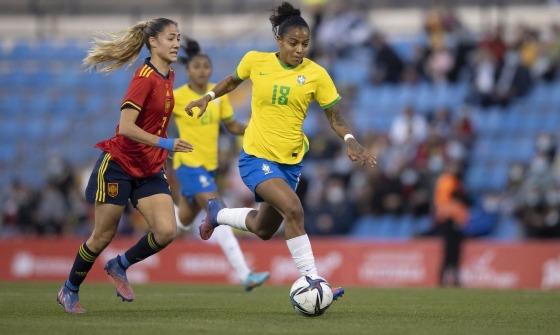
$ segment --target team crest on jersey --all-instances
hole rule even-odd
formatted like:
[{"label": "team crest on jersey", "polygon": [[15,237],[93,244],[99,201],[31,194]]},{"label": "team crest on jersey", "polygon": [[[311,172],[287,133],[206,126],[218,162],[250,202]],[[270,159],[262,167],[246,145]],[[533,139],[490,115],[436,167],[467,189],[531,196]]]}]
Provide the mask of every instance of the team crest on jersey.
[{"label": "team crest on jersey", "polygon": [[118,194],[118,183],[108,183],[107,186],[107,194],[111,197],[115,198]]},{"label": "team crest on jersey", "polygon": [[305,81],[306,79],[304,75],[299,75],[297,78],[297,83],[301,86],[305,84]]},{"label": "team crest on jersey", "polygon": [[209,186],[210,184],[210,182],[207,177],[208,176],[202,175],[199,176],[199,181],[202,187],[205,188]]},{"label": "team crest on jersey", "polygon": [[269,165],[265,163],[263,163],[261,168],[264,173],[264,175],[268,175],[268,174],[272,173],[272,171]]}]

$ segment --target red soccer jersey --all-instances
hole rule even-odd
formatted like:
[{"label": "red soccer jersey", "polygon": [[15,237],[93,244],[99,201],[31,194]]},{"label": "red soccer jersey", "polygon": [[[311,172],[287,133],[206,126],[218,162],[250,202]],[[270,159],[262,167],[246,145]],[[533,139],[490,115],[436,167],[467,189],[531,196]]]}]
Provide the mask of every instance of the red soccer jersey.
[{"label": "red soccer jersey", "polygon": [[[162,137],[167,137],[167,128],[174,105],[173,89],[174,79],[174,72],[170,69],[167,77],[163,76],[150,62],[149,57],[143,66],[136,70],[120,109],[129,108],[137,109],[139,114],[135,124],[149,133]],[[153,175],[161,170],[167,157],[167,150],[147,145],[127,138],[118,134],[119,127],[117,124],[115,137],[97,143],[96,147],[111,154],[112,158],[131,176],[135,178],[143,178]]]}]

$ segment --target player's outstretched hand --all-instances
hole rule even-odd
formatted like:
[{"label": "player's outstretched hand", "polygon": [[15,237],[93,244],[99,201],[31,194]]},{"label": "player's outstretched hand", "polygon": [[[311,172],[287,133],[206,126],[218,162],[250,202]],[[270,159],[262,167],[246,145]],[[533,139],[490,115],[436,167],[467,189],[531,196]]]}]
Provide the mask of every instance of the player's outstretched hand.
[{"label": "player's outstretched hand", "polygon": [[174,140],[173,151],[178,152],[192,152],[193,150],[193,146],[189,143],[182,139],[178,138]]},{"label": "player's outstretched hand", "polygon": [[190,116],[192,117],[194,116],[193,109],[197,107],[198,107],[199,111],[197,118],[200,118],[206,111],[207,106],[211,98],[207,95],[204,96],[196,100],[190,102],[185,108],[186,113]]},{"label": "player's outstretched hand", "polygon": [[349,139],[347,142],[347,154],[350,159],[354,162],[358,162],[361,166],[366,167],[373,167],[377,164],[376,157],[372,153],[367,150],[360,144],[354,139]]}]

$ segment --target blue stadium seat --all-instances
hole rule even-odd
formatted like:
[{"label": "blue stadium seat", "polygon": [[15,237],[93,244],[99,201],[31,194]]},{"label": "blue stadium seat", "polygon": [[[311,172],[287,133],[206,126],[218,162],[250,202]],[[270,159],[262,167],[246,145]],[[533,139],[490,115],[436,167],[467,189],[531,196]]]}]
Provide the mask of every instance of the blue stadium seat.
[{"label": "blue stadium seat", "polygon": [[535,135],[541,132],[546,132],[553,133],[558,131],[560,123],[560,107],[557,107],[557,110],[549,111],[538,118],[539,122],[539,128],[535,131]]},{"label": "blue stadium seat", "polygon": [[512,136],[518,134],[523,127],[521,115],[519,115],[510,110],[504,113],[500,127],[501,129],[501,133],[506,134]]},{"label": "blue stadium seat", "polygon": [[404,40],[400,39],[402,40],[391,41],[391,46],[401,59],[406,62],[410,62],[413,60],[414,56],[414,45],[412,45],[408,40]]},{"label": "blue stadium seat", "polygon": [[0,109],[4,115],[14,115],[12,116],[18,115],[24,111],[26,106],[26,102],[24,96],[19,92],[13,93],[6,96],[0,100]]},{"label": "blue stadium seat", "polygon": [[16,61],[26,61],[34,59],[38,53],[36,49],[32,47],[28,41],[21,40],[17,40],[13,48],[9,54],[7,54],[9,60]]},{"label": "blue stadium seat", "polygon": [[509,166],[508,162],[501,161],[495,164],[491,167],[490,172],[487,178],[485,186],[485,190],[499,191],[504,189],[506,185],[508,176]]},{"label": "blue stadium seat", "polygon": [[357,108],[374,108],[378,99],[379,95],[379,90],[377,87],[370,85],[365,85],[360,88],[358,93],[357,100]]},{"label": "blue stadium seat", "polygon": [[383,239],[388,239],[393,237],[397,226],[397,220],[395,216],[391,215],[383,215],[379,217],[378,218],[379,222],[378,223],[378,230],[374,233],[376,233],[376,237]]},{"label": "blue stadium seat", "polygon": [[353,226],[352,230],[350,233],[351,236],[358,238],[370,238],[374,235],[373,231],[376,224],[374,216],[364,216],[357,220]]},{"label": "blue stadium seat", "polygon": [[26,112],[32,117],[40,116],[46,114],[50,109],[52,100],[48,91],[44,90],[37,90],[30,99],[27,104]]},{"label": "blue stadium seat", "polygon": [[365,82],[369,79],[369,71],[366,70],[370,67],[368,66],[351,60],[349,61],[340,61],[335,63],[332,69],[332,74],[333,78],[338,85],[344,86],[349,85],[353,85],[358,86]]},{"label": "blue stadium seat", "polygon": [[71,42],[71,41],[56,51],[56,58],[68,62],[80,62],[86,56],[87,52],[87,48],[85,45],[81,45],[77,42]]},{"label": "blue stadium seat", "polygon": [[529,136],[522,136],[511,139],[511,143],[509,145],[512,151],[511,161],[520,162],[528,162],[533,155],[534,149],[533,137]]},{"label": "blue stadium seat", "polygon": [[485,165],[475,161],[470,167],[467,171],[466,178],[466,185],[469,191],[481,191],[485,187],[488,176],[488,169]]},{"label": "blue stadium seat", "polygon": [[402,215],[396,223],[396,229],[394,233],[395,238],[402,239],[407,239],[411,238],[414,234],[415,226],[415,222],[414,218],[410,215]]},{"label": "blue stadium seat", "polygon": [[522,236],[518,222],[513,218],[505,216],[499,219],[496,227],[492,233],[490,237],[496,240],[503,240],[512,241],[519,240]]},{"label": "blue stadium seat", "polygon": [[43,141],[48,128],[47,123],[44,118],[39,118],[35,117],[33,118],[29,118],[26,122],[21,125],[21,131],[22,135],[31,140],[36,141]]},{"label": "blue stadium seat", "polygon": [[422,83],[417,85],[415,97],[413,103],[415,108],[420,112],[426,112],[436,107],[435,102],[433,98],[435,94],[432,85],[427,83]]},{"label": "blue stadium seat", "polygon": [[427,216],[423,216],[415,220],[414,234],[419,234],[424,233],[428,231],[432,228],[433,224],[431,217]]},{"label": "blue stadium seat", "polygon": [[56,99],[51,107],[52,113],[58,117],[71,115],[75,114],[80,113],[83,107],[78,101],[76,94],[71,94],[69,95],[64,95],[60,96]]},{"label": "blue stadium seat", "polygon": [[69,132],[71,124],[71,122],[68,118],[62,117],[55,117],[50,120],[50,121],[46,127],[46,131],[47,135],[51,138],[55,138],[64,136]]},{"label": "blue stadium seat", "polygon": [[52,84],[61,89],[66,91],[75,89],[79,87],[80,73],[77,68],[70,68],[63,73],[56,73],[53,77],[53,82]]},{"label": "blue stadium seat", "polygon": [[[16,147],[13,145],[7,145],[3,144],[5,145],[0,145],[0,163],[3,162],[7,162],[12,161],[15,159],[16,153]],[[2,174],[4,173],[3,171]]]}]

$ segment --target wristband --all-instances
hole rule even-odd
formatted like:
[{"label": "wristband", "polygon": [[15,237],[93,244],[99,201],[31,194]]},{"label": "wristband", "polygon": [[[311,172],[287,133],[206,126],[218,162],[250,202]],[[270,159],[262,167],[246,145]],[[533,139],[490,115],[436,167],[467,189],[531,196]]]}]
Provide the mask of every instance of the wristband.
[{"label": "wristband", "polygon": [[173,151],[174,144],[175,140],[174,138],[160,138],[158,141],[158,142],[157,146],[161,148],[169,151]]},{"label": "wristband", "polygon": [[216,95],[214,91],[209,91],[205,94],[209,96],[210,96],[211,100],[214,100],[216,96]]},{"label": "wristband", "polygon": [[348,139],[355,139],[355,137],[351,134],[348,134],[344,135],[344,140],[346,143]]}]

